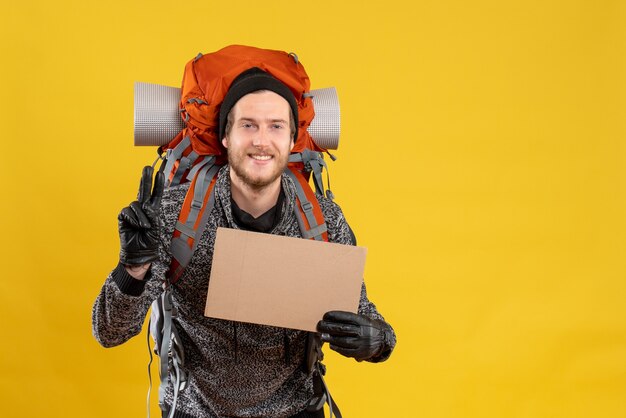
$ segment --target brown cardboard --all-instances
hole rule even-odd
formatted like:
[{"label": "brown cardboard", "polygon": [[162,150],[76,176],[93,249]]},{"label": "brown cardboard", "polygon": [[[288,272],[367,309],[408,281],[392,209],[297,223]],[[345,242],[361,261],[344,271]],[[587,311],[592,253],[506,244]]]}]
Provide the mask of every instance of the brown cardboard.
[{"label": "brown cardboard", "polygon": [[204,316],[311,331],[316,331],[316,325],[326,311],[341,310],[357,313],[366,255],[366,248],[223,228],[218,228]]}]

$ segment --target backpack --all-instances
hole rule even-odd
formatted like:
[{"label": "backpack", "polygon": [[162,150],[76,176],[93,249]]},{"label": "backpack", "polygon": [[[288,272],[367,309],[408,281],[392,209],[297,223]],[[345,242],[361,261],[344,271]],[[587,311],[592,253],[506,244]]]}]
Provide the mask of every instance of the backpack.
[{"label": "backpack", "polygon": [[[307,130],[315,115],[313,100],[316,92],[311,92],[309,78],[295,54],[246,46],[234,45],[206,55],[200,54],[186,64],[180,93],[179,114],[184,126],[172,140],[158,148],[159,157],[154,164],[161,160],[160,170],[166,175],[166,187],[172,187],[186,182],[190,182],[177,222],[170,247],[172,258],[162,294],[153,303],[148,329],[155,342],[154,351],[160,359],[160,374],[159,403],[164,414],[173,417],[179,391],[186,389],[187,377],[184,366],[184,351],[173,322],[176,316],[172,303],[171,286],[179,280],[194,252],[206,225],[206,220],[214,205],[214,187],[219,169],[228,161],[226,151],[218,137],[218,122],[219,108],[232,81],[242,72],[252,67],[258,67],[282,81],[294,94],[298,107],[298,134],[285,171],[296,187],[296,216],[303,238],[328,241],[327,229],[315,192],[334,198],[329,189],[325,190],[321,173],[326,166],[322,153],[327,153],[334,160],[334,156],[316,142]],[[341,417],[323,381],[324,367],[321,363],[322,356],[321,343],[314,333],[309,333],[306,365],[307,371],[314,374],[316,393],[309,407],[311,411],[320,409],[325,402],[329,404],[330,416]],[[170,411],[166,411],[164,396],[168,382],[173,385],[174,397]],[[312,175],[315,191],[308,185]],[[137,128],[138,120],[136,112],[135,123]]]}]

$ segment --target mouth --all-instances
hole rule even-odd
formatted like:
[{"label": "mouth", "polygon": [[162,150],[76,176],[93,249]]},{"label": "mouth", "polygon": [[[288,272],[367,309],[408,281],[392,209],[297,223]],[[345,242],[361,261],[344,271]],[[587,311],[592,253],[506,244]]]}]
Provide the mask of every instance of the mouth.
[{"label": "mouth", "polygon": [[249,154],[249,157],[257,161],[267,161],[272,159],[273,157],[273,156],[265,154]]}]

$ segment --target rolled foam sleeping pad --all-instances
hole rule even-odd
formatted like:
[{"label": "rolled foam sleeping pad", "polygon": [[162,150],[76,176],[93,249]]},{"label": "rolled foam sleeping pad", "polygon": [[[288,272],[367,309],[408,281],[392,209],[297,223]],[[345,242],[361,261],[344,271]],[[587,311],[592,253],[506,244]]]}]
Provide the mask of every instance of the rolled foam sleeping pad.
[{"label": "rolled foam sleeping pad", "polygon": [[[179,113],[180,88],[148,83],[136,82],[134,89],[134,146],[160,146],[168,143],[186,126]],[[337,93],[334,87],[310,90],[315,111],[315,116],[307,130],[315,142],[321,147],[334,150],[338,148],[340,129],[340,111]]]}]

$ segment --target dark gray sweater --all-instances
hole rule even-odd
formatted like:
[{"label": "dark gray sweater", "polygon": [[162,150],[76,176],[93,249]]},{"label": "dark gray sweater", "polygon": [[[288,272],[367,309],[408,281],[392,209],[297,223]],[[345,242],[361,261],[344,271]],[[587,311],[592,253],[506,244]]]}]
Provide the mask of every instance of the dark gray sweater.
[{"label": "dark gray sweater", "polygon": [[[216,232],[218,227],[238,228],[233,219],[229,176],[227,165],[219,173],[215,188],[216,204],[208,219],[208,225],[189,264],[180,279],[172,288],[173,302],[179,316],[175,323],[185,350],[186,368],[189,374],[189,386],[179,394],[176,410],[196,418],[239,417],[289,417],[304,409],[313,394],[312,378],[303,368],[307,332],[204,317],[204,311]],[[108,276],[93,306],[93,334],[104,347],[112,347],[123,343],[140,332],[150,305],[162,291],[162,286],[170,261],[168,251],[174,229],[189,183],[164,190],[160,213],[160,230],[161,242],[158,261],[152,263],[149,274],[144,281],[134,280],[120,265]],[[351,232],[338,204],[317,195],[327,224],[329,241],[349,245],[352,241]],[[281,219],[271,233],[278,235],[301,237],[294,211],[295,189],[290,179],[283,174],[282,184],[285,195]],[[377,319],[383,319],[368,298],[363,283],[358,313]],[[166,393],[166,404],[172,404],[171,386]],[[381,361],[386,358],[376,358],[371,361]],[[395,344],[395,335],[390,347]]]}]

